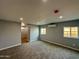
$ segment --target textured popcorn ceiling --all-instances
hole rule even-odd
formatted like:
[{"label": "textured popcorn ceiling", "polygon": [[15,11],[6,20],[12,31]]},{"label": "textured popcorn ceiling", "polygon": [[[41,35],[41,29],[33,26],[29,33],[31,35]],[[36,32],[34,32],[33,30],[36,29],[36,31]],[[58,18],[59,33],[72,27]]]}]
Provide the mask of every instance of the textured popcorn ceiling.
[{"label": "textured popcorn ceiling", "polygon": [[[0,19],[14,21],[18,21],[19,22],[20,21],[19,18],[22,17],[24,18],[24,23],[29,24],[43,24],[57,22],[66,21],[70,20],[79,19],[79,0],[47,0],[47,2],[43,2],[42,0],[0,0]],[[58,9],[59,10],[59,16],[58,15],[57,16],[53,14],[55,13],[52,12],[56,9]],[[59,19],[59,17],[60,16],[64,16],[63,17],[62,19]]]}]

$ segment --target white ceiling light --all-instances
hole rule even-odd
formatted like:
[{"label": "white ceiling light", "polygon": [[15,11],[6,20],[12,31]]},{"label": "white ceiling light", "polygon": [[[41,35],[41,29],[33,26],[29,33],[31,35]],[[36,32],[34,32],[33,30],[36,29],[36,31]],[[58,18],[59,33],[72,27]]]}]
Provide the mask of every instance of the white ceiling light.
[{"label": "white ceiling light", "polygon": [[22,27],[21,26],[21,30],[24,30],[26,28]]},{"label": "white ceiling light", "polygon": [[47,0],[42,0],[43,2],[47,2]]},{"label": "white ceiling light", "polygon": [[25,26],[25,25],[22,21],[21,26]]},{"label": "white ceiling light", "polygon": [[59,16],[60,19],[64,18],[62,17],[64,16]]},{"label": "white ceiling light", "polygon": [[20,18],[20,21],[23,21],[23,18]]}]

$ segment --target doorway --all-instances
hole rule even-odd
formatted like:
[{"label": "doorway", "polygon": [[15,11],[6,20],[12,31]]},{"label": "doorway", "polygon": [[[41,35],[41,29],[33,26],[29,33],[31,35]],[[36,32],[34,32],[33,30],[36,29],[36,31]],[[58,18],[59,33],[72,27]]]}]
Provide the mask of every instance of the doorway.
[{"label": "doorway", "polygon": [[23,27],[21,27],[21,43],[25,43],[29,42],[29,28],[25,26]]}]

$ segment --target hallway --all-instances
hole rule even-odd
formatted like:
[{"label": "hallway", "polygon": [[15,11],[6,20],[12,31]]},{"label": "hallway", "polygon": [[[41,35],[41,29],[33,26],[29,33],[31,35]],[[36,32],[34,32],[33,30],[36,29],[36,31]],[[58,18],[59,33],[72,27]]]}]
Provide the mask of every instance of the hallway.
[{"label": "hallway", "polygon": [[[2,51],[0,51],[0,55],[0,59],[79,59],[79,53],[78,53],[74,51],[70,50],[57,46],[56,46],[52,44],[40,41],[35,41],[30,43],[24,44],[23,44],[20,46],[19,46],[12,48]],[[4,57],[1,57],[2,56],[4,55]]]}]

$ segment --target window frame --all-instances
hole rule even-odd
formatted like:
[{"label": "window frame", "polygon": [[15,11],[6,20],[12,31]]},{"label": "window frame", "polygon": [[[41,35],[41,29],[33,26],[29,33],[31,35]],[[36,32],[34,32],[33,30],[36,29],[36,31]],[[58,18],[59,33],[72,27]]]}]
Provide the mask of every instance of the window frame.
[{"label": "window frame", "polygon": [[47,31],[47,28],[41,28],[40,34],[42,35],[46,35]]},{"label": "window frame", "polygon": [[[64,34],[64,33],[65,32],[63,28],[63,34],[64,38],[70,38],[78,39],[79,37],[79,27],[78,26],[73,26],[75,27],[70,27],[70,36],[68,37],[69,36],[66,37]],[[71,33],[74,32],[76,32],[77,31],[77,34],[74,38]],[[78,29],[75,31],[71,31],[73,30],[71,29],[76,27]],[[69,26],[68,25],[68,27],[69,27]],[[65,28],[65,27],[64,26],[64,28]]]}]

